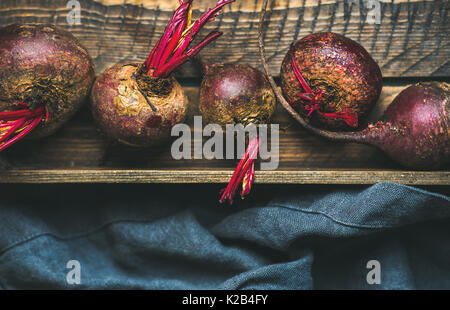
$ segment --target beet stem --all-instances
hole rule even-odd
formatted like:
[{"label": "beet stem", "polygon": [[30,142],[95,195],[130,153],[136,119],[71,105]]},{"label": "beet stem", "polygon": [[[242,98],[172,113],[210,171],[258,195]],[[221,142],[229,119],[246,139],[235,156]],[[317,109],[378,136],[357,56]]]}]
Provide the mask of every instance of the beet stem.
[{"label": "beet stem", "polygon": [[39,109],[31,110],[27,109],[21,110],[4,112],[0,112],[0,120],[15,120],[22,117],[32,118],[38,116],[36,115],[42,114],[42,109],[38,108]]},{"label": "beet stem", "polygon": [[149,71],[153,65],[153,61],[154,55],[156,51],[156,47],[159,46],[161,40],[160,38],[153,49],[152,49],[150,54],[148,58],[147,57],[146,65],[147,71]]},{"label": "beet stem", "polygon": [[[166,51],[166,47],[170,39],[174,39],[173,33],[179,25],[183,25],[186,21],[187,15],[188,10],[191,5],[193,0],[185,0],[178,8],[174,13],[166,28],[166,29],[160,41],[157,52],[155,54],[155,60],[154,64],[155,68],[159,68],[162,64],[160,59],[165,52],[172,53],[172,51],[168,47]],[[176,45],[172,46],[175,47]]]},{"label": "beet stem", "polygon": [[43,118],[43,114],[40,115],[32,120],[27,121],[27,122],[24,127],[22,127],[20,132],[15,136],[11,139],[4,143],[0,145],[0,152],[12,145],[27,135],[40,123]]},{"label": "beet stem", "polygon": [[295,61],[294,48],[293,44],[292,43],[290,48],[291,56],[291,62],[294,73],[297,79],[300,83],[305,91],[309,94],[312,94],[313,92],[309,85],[303,77]]},{"label": "beet stem", "polygon": [[0,143],[4,142],[5,141],[15,132],[21,127],[26,120],[26,118],[20,118],[20,119],[10,122],[9,121],[6,125],[6,127],[11,127],[8,129],[0,129],[0,133],[2,131],[6,131],[0,138]]},{"label": "beet stem", "polygon": [[151,51],[146,63],[146,67],[148,74],[153,68],[153,77],[160,78],[166,77],[174,70],[199,52],[204,47],[223,33],[216,31],[210,33],[198,44],[186,52],[186,50],[197,34],[208,21],[213,21],[215,17],[224,6],[236,0],[219,0],[214,8],[207,10],[198,20],[191,24],[192,8],[191,7],[193,0],[181,0],[179,6],[172,16],[165,30],[163,35]]},{"label": "beet stem", "polygon": [[222,33],[217,31],[213,31],[199,43],[184,54],[178,57],[174,57],[170,62],[166,64],[161,68],[154,72],[154,76],[163,77],[168,75],[176,68],[181,65],[194,56],[204,47],[212,41],[218,37],[222,35]]},{"label": "beet stem", "polygon": [[306,129],[318,135],[334,141],[346,141],[371,144],[365,140],[366,136],[363,131],[351,132],[333,132],[317,128],[311,125],[297,113],[284,97],[281,93],[270,72],[265,55],[265,48],[263,39],[264,27],[264,22],[266,14],[266,9],[268,0],[263,0],[262,10],[260,15],[258,35],[258,46],[259,44],[261,62],[269,82],[278,100],[286,111],[301,125]]},{"label": "beet stem", "polygon": [[222,195],[219,201],[221,203],[228,199],[230,205],[233,204],[233,199],[238,186],[243,179],[244,179],[242,186],[241,197],[243,200],[245,195],[249,194],[254,178],[254,162],[257,156],[259,150],[260,140],[258,137],[254,137],[249,143],[245,153],[243,157],[238,164],[226,188],[221,190]]},{"label": "beet stem", "polygon": [[246,195],[248,195],[250,192],[254,178],[255,168],[255,163],[253,162],[250,167],[250,170],[246,173],[242,182],[242,186],[241,199],[244,199]]},{"label": "beet stem", "polygon": [[187,21],[183,20],[178,26],[175,31],[173,36],[170,40],[170,41],[161,58],[160,62],[161,64],[165,64],[169,57],[177,47],[184,28],[186,25]]},{"label": "beet stem", "polygon": [[[45,114],[45,119],[49,120],[49,113],[41,106],[34,110],[25,109],[16,111],[6,112],[0,112],[0,147],[0,152],[12,145],[24,137],[32,131],[41,121]],[[15,136],[9,139],[13,134],[17,134]],[[2,122],[6,122],[3,125]],[[10,129],[4,129],[8,127]],[[1,134],[6,131],[3,135]]]}]

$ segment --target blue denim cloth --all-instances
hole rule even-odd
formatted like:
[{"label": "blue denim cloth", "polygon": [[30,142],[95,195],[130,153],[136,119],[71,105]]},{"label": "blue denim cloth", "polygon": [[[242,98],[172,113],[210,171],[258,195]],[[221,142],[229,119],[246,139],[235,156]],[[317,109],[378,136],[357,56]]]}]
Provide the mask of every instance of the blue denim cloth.
[{"label": "blue denim cloth", "polygon": [[[450,201],[448,196],[397,184],[381,183],[373,186],[282,186],[255,185],[251,197],[230,207],[217,204],[218,185],[147,185],[143,184],[85,185],[2,185],[0,208],[0,287],[6,289],[45,289],[49,288],[116,289],[313,289],[450,289]],[[81,285],[69,285],[66,280],[67,270],[66,265],[69,260],[78,260],[81,266]],[[368,285],[366,277],[369,270],[366,265],[369,260],[380,261],[381,284]]]}]

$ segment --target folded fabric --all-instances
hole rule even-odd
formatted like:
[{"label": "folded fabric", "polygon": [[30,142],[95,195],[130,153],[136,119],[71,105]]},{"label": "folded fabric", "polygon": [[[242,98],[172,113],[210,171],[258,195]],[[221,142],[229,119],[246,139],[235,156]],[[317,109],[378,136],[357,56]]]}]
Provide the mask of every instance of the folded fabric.
[{"label": "folded fabric", "polygon": [[[412,187],[390,183],[381,183],[371,186],[282,186],[256,185],[249,199],[235,202],[232,206],[217,204],[219,185],[151,185],[147,184],[49,185],[4,185],[1,190],[0,215],[0,287],[4,289],[293,289],[450,289],[450,200],[448,196]],[[69,262],[79,262],[79,284],[69,281],[68,276],[74,267]],[[374,273],[374,261],[377,265],[378,283],[367,281]]]}]

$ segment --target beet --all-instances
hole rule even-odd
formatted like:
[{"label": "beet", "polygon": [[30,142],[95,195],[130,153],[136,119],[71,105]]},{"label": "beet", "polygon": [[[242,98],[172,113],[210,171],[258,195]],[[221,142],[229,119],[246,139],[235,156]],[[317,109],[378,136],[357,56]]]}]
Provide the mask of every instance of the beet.
[{"label": "beet", "polygon": [[110,138],[131,146],[146,147],[167,141],[171,134],[171,129],[175,124],[185,121],[188,109],[188,99],[182,88],[171,74],[175,69],[198,53],[201,49],[221,35],[221,32],[213,31],[192,48],[188,49],[189,45],[203,26],[217,15],[223,6],[235,0],[219,0],[214,8],[208,10],[196,21],[191,24],[192,6],[193,0],[182,0],[169,22],[164,33],[152,50],[145,63],[136,63],[118,64],[108,69],[98,77],[92,90],[92,110],[94,118],[102,131]]},{"label": "beet", "polygon": [[275,109],[276,99],[271,87],[264,74],[248,65],[242,64],[217,64],[210,66],[203,79],[200,88],[199,109],[202,115],[203,119],[206,123],[215,123],[221,125],[242,123],[245,126],[251,123],[257,124],[268,123]]},{"label": "beet", "polygon": [[0,29],[0,150],[3,150],[27,135],[33,138],[41,138],[51,135],[76,113],[87,97],[91,88],[95,75],[92,61],[86,50],[73,35],[68,32],[51,25],[29,24],[14,24]]},{"label": "beet", "polygon": [[[202,81],[200,89],[199,109],[204,120],[208,123],[214,123],[223,126],[230,124],[241,124],[244,126],[251,124],[264,124],[269,122],[275,110],[276,100],[275,95],[271,88],[269,83],[263,73],[248,65],[238,64],[216,64],[209,67]],[[249,193],[254,179],[255,161],[259,149],[260,141],[258,137],[254,137],[249,143],[246,151],[243,157],[240,161],[227,187],[223,190],[220,200],[221,203],[227,200],[232,204],[237,187],[242,182],[241,199]]]},{"label": "beet", "polygon": [[392,158],[405,167],[427,170],[443,168],[450,163],[450,84],[443,82],[423,82],[411,86],[402,91],[387,108],[380,121],[370,124],[368,128],[362,131],[360,137],[355,137],[363,142],[376,145]]},{"label": "beet", "polygon": [[329,130],[348,130],[358,128],[359,120],[364,119],[378,100],[382,87],[382,78],[380,68],[364,48],[356,42],[339,34],[327,32],[310,34],[293,44],[283,60],[280,73],[282,90],[285,97],[292,106],[304,117],[309,119],[312,125]]},{"label": "beet", "polygon": [[[188,104],[188,100],[181,86],[173,77],[158,79],[163,85],[163,91],[140,85],[144,76],[153,81],[151,76],[138,74],[142,64],[136,63],[129,63],[125,64],[118,64],[108,69],[98,77],[92,90],[92,113],[97,124],[109,137],[127,145],[140,147],[155,145],[166,141],[170,136],[171,128],[176,124],[185,121]],[[143,85],[146,86],[153,85],[152,81]],[[136,79],[136,76],[141,76],[141,80]],[[154,112],[152,106],[156,108]]]},{"label": "beet", "polygon": [[450,110],[450,84],[443,82],[425,82],[412,85],[401,92],[388,107],[379,121],[373,124],[369,124],[367,128],[361,131],[353,132],[334,132],[321,129],[313,126],[295,111],[278,89],[276,83],[271,75],[265,59],[263,36],[263,24],[266,12],[267,0],[264,0],[261,14],[259,30],[259,44],[261,55],[261,60],[268,79],[278,99],[284,108],[306,129],[325,138],[336,141],[344,141],[362,143],[377,146],[393,159],[402,165],[409,168],[430,170],[443,168],[447,167],[450,161]]}]

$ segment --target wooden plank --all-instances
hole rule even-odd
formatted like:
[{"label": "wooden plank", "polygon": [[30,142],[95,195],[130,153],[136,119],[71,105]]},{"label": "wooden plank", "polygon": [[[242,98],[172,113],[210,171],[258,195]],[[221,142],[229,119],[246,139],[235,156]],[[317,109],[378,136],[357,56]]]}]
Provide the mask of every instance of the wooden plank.
[{"label": "wooden plank", "polygon": [[[87,107],[53,136],[47,139],[21,142],[8,149],[0,154],[15,169],[45,169],[96,167],[150,169],[184,169],[188,167],[195,169],[214,168],[232,168],[237,162],[232,160],[195,160],[191,159],[173,160],[170,153],[170,144],[152,148],[134,148],[108,142],[97,130]],[[272,121],[280,126],[280,169],[327,168],[395,168],[395,164],[375,148],[366,145],[333,143],[312,135],[295,123],[279,105]],[[370,118],[377,119],[384,109],[404,86],[385,86],[376,108]],[[187,122],[193,131],[192,123],[194,115],[199,115],[197,106],[198,98],[198,86],[183,87],[192,103]],[[196,147],[193,140],[192,147],[193,153]]]},{"label": "wooden plank", "polygon": [[[205,183],[227,183],[234,171],[212,170],[135,170],[124,170],[74,169],[72,170],[13,170],[0,172],[0,183]],[[255,183],[262,184],[374,184],[380,182],[393,182],[410,185],[450,185],[450,171],[425,172],[393,170],[389,171],[367,170],[305,170],[303,171],[257,171],[255,175]]]},{"label": "wooden plank", "polygon": [[[341,33],[360,42],[373,56],[379,64],[385,77],[399,77],[450,76],[450,48],[448,32],[449,26],[449,10],[450,2],[446,0],[395,0],[383,0],[379,2],[381,17],[380,24],[367,24],[366,19],[368,12],[365,1],[335,0],[275,0],[267,17],[268,26],[265,38],[267,55],[272,72],[278,74],[281,62],[291,42],[313,32],[330,31]],[[81,0],[81,25],[68,25],[66,18],[69,11],[66,0],[1,0],[0,5],[0,26],[16,22],[31,22],[52,23],[72,31],[88,49],[95,61],[97,74],[116,62],[134,60],[143,61],[153,45],[161,35],[178,0],[161,1],[157,0]],[[224,13],[218,17],[216,22],[207,25],[202,34],[219,27],[225,34],[210,46],[202,51],[201,56],[204,60],[223,62],[241,62],[260,67],[257,43],[257,26],[262,0],[239,0],[224,9]],[[198,17],[202,11],[213,5],[214,0],[195,0],[194,16]],[[192,63],[184,68],[184,76],[191,77],[200,75],[199,67]]]},{"label": "wooden plank", "polygon": [[[0,183],[223,183],[228,181],[237,162],[236,160],[218,160],[194,159],[173,160],[170,153],[170,144],[151,149],[133,148],[107,142],[95,128],[89,109],[85,108],[58,133],[44,140],[20,142],[0,154],[0,158],[9,163],[9,170],[0,170]],[[406,171],[373,147],[351,143],[333,143],[312,135],[293,122],[279,106],[272,122],[281,125],[279,168],[273,171],[260,171],[257,164],[256,183],[309,184],[369,184],[385,181],[416,185],[449,185],[450,171]],[[377,119],[384,109],[406,85],[401,86],[385,86],[377,106],[370,118]],[[192,116],[197,115],[198,87],[184,87],[193,106],[189,116],[191,127]]]}]

